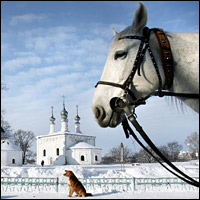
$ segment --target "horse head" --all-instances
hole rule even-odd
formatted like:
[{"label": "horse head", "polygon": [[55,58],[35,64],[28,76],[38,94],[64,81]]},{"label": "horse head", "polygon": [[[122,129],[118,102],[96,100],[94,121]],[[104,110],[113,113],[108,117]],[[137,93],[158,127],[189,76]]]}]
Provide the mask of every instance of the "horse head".
[{"label": "horse head", "polygon": [[[141,41],[139,38],[143,36],[145,26],[147,22],[147,12],[145,6],[142,4],[140,2],[135,14],[132,25],[123,30],[122,32],[118,33],[113,29],[114,36],[110,46],[109,52],[101,78],[97,87],[94,95],[92,108],[96,120],[100,126],[105,127],[109,126],[111,127],[115,127],[122,121],[124,117],[124,112],[113,109],[113,100],[119,97],[124,96],[124,89],[122,86],[127,79],[131,73],[134,64],[140,47]],[[143,98],[147,96],[152,92],[158,89],[160,83],[157,76],[154,65],[151,59],[149,52],[146,51],[143,58],[137,71],[132,78],[131,82],[128,86],[128,90],[133,94],[132,97],[128,91],[127,98],[129,101]],[[162,62],[160,56],[160,52],[159,45],[154,34],[150,34],[149,39],[149,45],[151,48],[154,56],[158,65],[161,66]],[[159,69],[160,78],[165,82],[165,78],[163,68]],[[130,36],[135,37],[136,35],[136,39],[129,39]],[[140,49],[141,52],[144,49]]]}]

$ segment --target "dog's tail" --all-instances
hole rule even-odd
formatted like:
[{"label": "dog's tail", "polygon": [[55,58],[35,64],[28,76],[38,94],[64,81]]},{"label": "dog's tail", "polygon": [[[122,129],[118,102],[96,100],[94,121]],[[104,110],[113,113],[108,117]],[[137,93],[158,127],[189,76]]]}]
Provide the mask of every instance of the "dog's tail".
[{"label": "dog's tail", "polygon": [[86,193],[86,196],[94,196],[90,193]]}]

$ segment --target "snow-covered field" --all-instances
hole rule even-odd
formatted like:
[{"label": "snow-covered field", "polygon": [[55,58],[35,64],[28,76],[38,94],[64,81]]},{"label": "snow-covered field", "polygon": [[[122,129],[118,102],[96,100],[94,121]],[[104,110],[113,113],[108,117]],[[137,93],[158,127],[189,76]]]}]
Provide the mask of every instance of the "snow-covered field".
[{"label": "snow-covered field", "polygon": [[[121,178],[129,178],[133,177],[138,178],[154,178],[175,177],[159,164],[155,163],[153,164],[141,164],[137,166],[133,166],[130,164],[125,164],[125,171],[121,171],[121,164],[107,165],[87,165],[83,166],[77,165],[55,166],[43,166],[45,167],[37,166],[9,167],[1,167],[1,177],[22,177],[59,178],[59,182],[68,182],[67,178],[63,176],[64,170],[68,169],[73,171],[78,178]],[[156,188],[145,190],[141,190],[133,191],[124,189],[120,191],[112,188],[110,184],[107,189],[97,188],[92,188],[88,187],[86,190],[94,195],[91,197],[87,197],[85,198],[102,199],[123,199],[121,198],[130,199],[195,199],[199,199],[199,190],[195,187],[189,189],[184,189],[183,187],[173,188],[173,185],[170,189],[166,186],[162,187],[162,189]],[[68,198],[68,187],[69,186],[65,185],[66,189],[62,190],[60,189],[58,193],[54,192],[44,192],[46,191],[32,193],[28,192],[9,192],[11,191],[6,192],[2,191],[1,194],[1,199],[64,199]],[[199,161],[192,161],[190,162],[174,163],[178,168],[188,175],[192,177],[199,177]],[[72,198],[78,198],[77,196]]]}]

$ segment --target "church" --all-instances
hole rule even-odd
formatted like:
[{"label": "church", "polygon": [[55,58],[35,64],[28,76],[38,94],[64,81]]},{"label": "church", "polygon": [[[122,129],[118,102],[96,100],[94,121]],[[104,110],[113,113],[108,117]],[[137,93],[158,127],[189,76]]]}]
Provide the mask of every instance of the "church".
[{"label": "church", "polygon": [[55,119],[53,113],[53,106],[52,109],[52,113],[50,119],[50,129],[48,134],[39,136],[36,137],[37,149],[37,164],[40,165],[43,159],[45,165],[88,165],[97,164],[101,162],[101,151],[102,149],[95,146],[95,141],[96,137],[88,135],[82,133],[80,129],[80,118],[78,114],[78,105],[77,108],[77,112],[75,118],[75,130],[76,131],[72,132],[68,130],[68,113],[65,108],[64,98],[63,101],[63,108],[61,112],[61,130],[55,133]]}]

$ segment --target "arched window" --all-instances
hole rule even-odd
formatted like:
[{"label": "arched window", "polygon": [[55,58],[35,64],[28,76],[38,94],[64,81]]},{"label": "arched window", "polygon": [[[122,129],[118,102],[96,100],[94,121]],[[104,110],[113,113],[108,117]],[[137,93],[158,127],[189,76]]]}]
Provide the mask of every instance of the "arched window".
[{"label": "arched window", "polygon": [[12,159],[12,164],[15,164],[15,159]]},{"label": "arched window", "polygon": [[96,154],[95,157],[95,161],[98,161],[98,158]]},{"label": "arched window", "polygon": [[59,148],[57,148],[56,151],[56,155],[59,155]]},{"label": "arched window", "polygon": [[46,156],[46,150],[44,148],[43,152],[43,156]]},{"label": "arched window", "polygon": [[84,161],[85,159],[83,155],[81,157],[81,161]]}]

